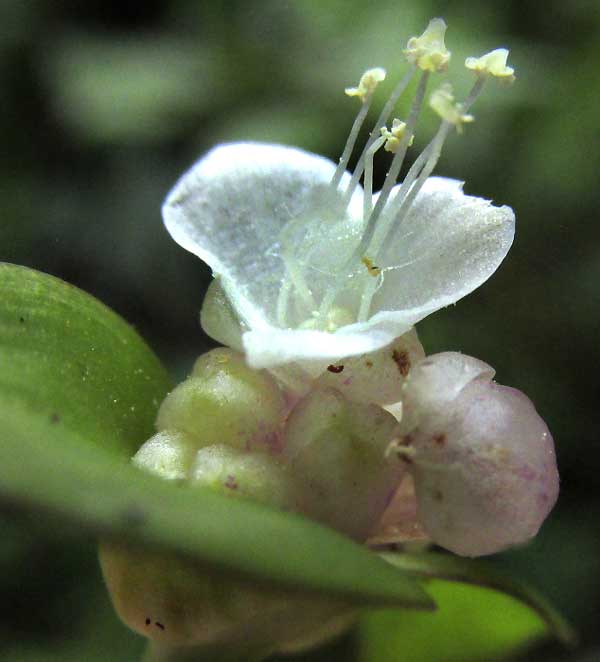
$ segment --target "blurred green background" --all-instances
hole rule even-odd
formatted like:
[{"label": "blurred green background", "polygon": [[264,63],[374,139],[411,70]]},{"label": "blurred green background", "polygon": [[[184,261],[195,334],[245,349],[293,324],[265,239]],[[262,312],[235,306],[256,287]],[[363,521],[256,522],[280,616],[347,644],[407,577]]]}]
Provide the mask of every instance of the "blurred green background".
[{"label": "blurred green background", "polygon": [[[517,215],[517,240],[500,271],[471,297],[425,321],[419,328],[428,353],[448,348],[471,354],[496,366],[498,381],[524,390],[536,404],[556,438],[563,490],[557,507],[533,545],[498,557],[496,562],[536,584],[574,621],[582,636],[582,648],[568,653],[551,644],[524,659],[600,661],[600,426],[597,370],[600,366],[600,226],[599,222],[600,4],[594,0],[474,2],[315,0],[214,1],[180,0],[121,3],[113,1],[0,0],[0,82],[2,93],[0,168],[0,260],[24,264],[59,276],[97,296],[134,324],[177,375],[184,375],[194,357],[209,347],[196,319],[210,270],[173,243],[162,227],[159,207],[167,191],[188,165],[216,142],[255,138],[296,145],[337,159],[356,108],[342,93],[369,66],[383,65],[391,76],[403,69],[401,50],[409,36],[420,33],[432,16],[443,16],[449,25],[447,44],[454,54],[449,75],[460,93],[471,83],[462,65],[465,56],[507,45],[519,79],[512,88],[491,87],[474,109],[477,121],[448,142],[436,173],[467,180],[466,191],[512,205]],[[135,660],[143,643],[116,621],[102,587],[93,539],[46,516],[20,513],[5,505],[0,511],[0,659],[10,661]],[[351,637],[315,656],[300,659],[354,659]],[[426,112],[415,145],[422,146],[436,124]]]}]

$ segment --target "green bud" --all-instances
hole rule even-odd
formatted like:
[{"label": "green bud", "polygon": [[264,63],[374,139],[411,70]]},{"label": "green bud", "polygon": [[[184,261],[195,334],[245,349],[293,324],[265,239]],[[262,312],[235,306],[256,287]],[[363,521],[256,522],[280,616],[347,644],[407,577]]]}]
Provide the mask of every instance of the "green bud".
[{"label": "green bud", "polygon": [[133,464],[141,469],[165,479],[174,480],[184,480],[188,478],[189,471],[197,451],[197,445],[194,439],[185,433],[173,431],[163,431],[158,433],[145,442],[132,459]]},{"label": "green bud", "polygon": [[284,510],[298,510],[295,482],[293,478],[275,458],[263,453],[251,453],[223,445],[216,445],[201,449],[197,452],[190,474],[192,484],[205,486],[232,497],[246,498]]},{"label": "green bud", "polygon": [[160,407],[157,419],[157,429],[183,432],[195,439],[198,447],[225,444],[242,449],[278,450],[280,442],[280,428],[285,407],[283,397],[276,382],[266,371],[254,371],[246,365],[241,355],[229,349],[224,348],[211,351],[199,358],[190,377],[178,386],[169,394]]},{"label": "green bud", "polygon": [[220,343],[242,352],[242,339],[243,327],[220,284],[219,280],[215,278],[211,282],[207,290],[200,313],[200,322],[203,329],[208,335]]}]

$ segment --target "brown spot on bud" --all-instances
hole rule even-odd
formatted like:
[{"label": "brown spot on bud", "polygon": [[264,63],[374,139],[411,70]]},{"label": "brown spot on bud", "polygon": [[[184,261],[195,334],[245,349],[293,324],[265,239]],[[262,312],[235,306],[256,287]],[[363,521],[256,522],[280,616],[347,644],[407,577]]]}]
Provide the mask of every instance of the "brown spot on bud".
[{"label": "brown spot on bud", "polygon": [[438,501],[439,502],[443,500],[443,493],[439,490],[434,490],[433,494],[432,495],[434,500]]},{"label": "brown spot on bud", "polygon": [[373,362],[371,360],[367,360],[366,359],[365,364],[367,368],[372,368],[373,366]]},{"label": "brown spot on bud", "polygon": [[411,364],[408,352],[403,350],[401,351],[395,349],[392,353],[392,358],[396,364],[399,370],[402,377],[406,377],[410,370]]},{"label": "brown spot on bud", "polygon": [[446,444],[447,438],[445,434],[443,433],[438,433],[433,436],[433,442],[439,446],[443,446]]},{"label": "brown spot on bud", "polygon": [[344,369],[344,365],[334,365],[332,364],[327,367],[327,371],[337,374],[341,373]]},{"label": "brown spot on bud", "polygon": [[235,478],[235,476],[230,474],[231,475],[228,475],[224,485],[226,488],[234,490],[238,489],[238,484]]}]

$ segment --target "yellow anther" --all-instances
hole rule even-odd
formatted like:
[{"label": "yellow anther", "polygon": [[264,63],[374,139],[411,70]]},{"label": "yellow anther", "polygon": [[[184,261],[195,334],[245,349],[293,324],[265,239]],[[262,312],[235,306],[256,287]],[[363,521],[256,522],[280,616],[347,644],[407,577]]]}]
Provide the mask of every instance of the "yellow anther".
[{"label": "yellow anther", "polygon": [[462,132],[462,124],[474,121],[474,117],[463,112],[462,104],[456,102],[453,94],[451,84],[445,83],[431,94],[429,101],[430,106],[442,119],[455,125],[458,132]]},{"label": "yellow anther", "polygon": [[370,276],[377,277],[381,272],[381,268],[374,265],[372,260],[369,257],[365,256],[360,260],[366,267],[368,272]]},{"label": "yellow anther", "polygon": [[446,47],[444,41],[445,32],[447,27],[445,21],[440,18],[435,18],[430,21],[426,29],[421,36],[410,38],[404,53],[407,57],[408,61],[415,64],[422,70],[432,72],[437,72],[446,71],[451,54]]},{"label": "yellow anther", "polygon": [[[389,152],[396,153],[400,146],[401,141],[406,131],[406,123],[398,119],[393,119],[391,130],[388,130],[385,126],[380,129],[381,134],[386,140],[384,145],[384,149]],[[408,146],[412,145],[415,137],[411,135]]]},{"label": "yellow anther", "polygon": [[346,88],[345,93],[351,97],[356,96],[360,98],[363,103],[373,94],[378,84],[384,80],[386,76],[386,71],[382,68],[378,67],[367,70],[362,76],[357,87]]},{"label": "yellow anther", "polygon": [[512,67],[507,66],[507,58],[509,53],[508,49],[500,48],[492,51],[478,58],[472,57],[468,57],[465,61],[465,66],[476,73],[481,76],[492,76],[503,82],[511,83],[515,80],[514,71]]},{"label": "yellow anther", "polygon": [[351,324],[356,321],[351,312],[341,307],[335,306],[328,311],[324,320],[320,320],[316,311],[313,316],[300,324],[299,328],[303,330],[323,330],[331,333],[335,332],[338,328]]}]

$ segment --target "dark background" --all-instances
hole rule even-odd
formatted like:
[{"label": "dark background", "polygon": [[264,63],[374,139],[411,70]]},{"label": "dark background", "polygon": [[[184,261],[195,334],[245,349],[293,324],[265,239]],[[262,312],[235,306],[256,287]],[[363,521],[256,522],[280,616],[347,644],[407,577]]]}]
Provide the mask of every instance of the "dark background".
[{"label": "dark background", "polygon": [[[599,136],[600,96],[600,7],[593,0],[482,2],[311,0],[119,2],[98,1],[0,0],[0,259],[50,272],[92,293],[133,323],[177,376],[185,374],[194,356],[208,348],[198,324],[198,311],[210,273],[206,267],[175,245],[162,227],[159,205],[183,169],[212,145],[225,140],[258,139],[297,145],[337,159],[356,108],[342,93],[368,66],[385,65],[391,77],[402,68],[401,50],[409,36],[420,33],[432,16],[442,15],[448,23],[447,46],[454,52],[449,75],[462,94],[471,82],[462,65],[465,56],[508,45],[519,80],[511,89],[491,86],[474,110],[477,121],[449,140],[436,173],[467,180],[466,191],[512,205],[518,218],[515,246],[497,274],[473,295],[423,322],[419,329],[427,351],[459,350],[487,361],[497,369],[497,381],[523,389],[533,400],[555,436],[562,479],[560,502],[533,545],[498,557],[498,561],[541,588],[577,626],[582,635],[582,649],[567,654],[552,645],[538,654],[546,659],[600,660],[600,518],[598,388],[600,312]],[[0,594],[4,613],[0,621],[0,658],[8,661],[135,660],[142,642],[116,621],[101,584],[93,539],[38,515],[0,510]],[[416,139],[415,156],[435,127],[433,115],[427,112]],[[351,659],[348,642],[322,658]]]}]

